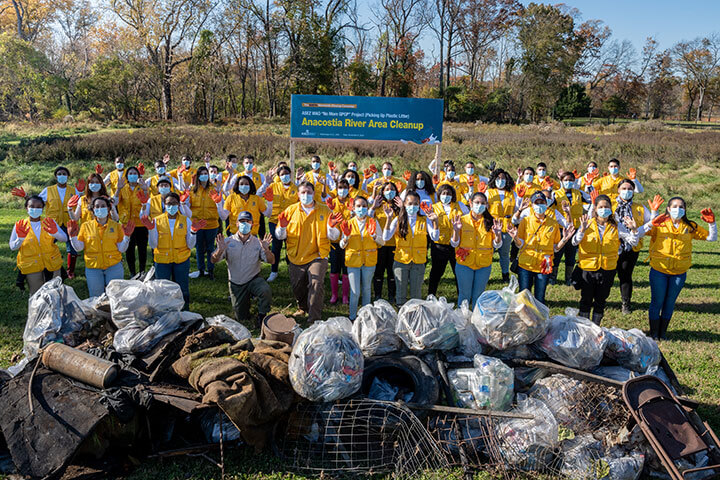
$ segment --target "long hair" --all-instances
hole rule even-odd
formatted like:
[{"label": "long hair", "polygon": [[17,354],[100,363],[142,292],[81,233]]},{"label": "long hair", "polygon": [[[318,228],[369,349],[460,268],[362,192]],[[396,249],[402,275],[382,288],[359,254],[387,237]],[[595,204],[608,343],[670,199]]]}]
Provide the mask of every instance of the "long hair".
[{"label": "long hair", "polygon": [[[201,186],[201,182],[199,181],[199,177],[200,173],[204,171],[209,177],[209,170],[205,165],[198,167],[194,176],[193,177],[193,184],[194,182],[193,191],[196,194]],[[210,187],[210,182],[208,178],[207,186],[201,187],[205,189]],[[251,188],[252,191],[252,185]]]},{"label": "long hair", "polygon": [[451,200],[452,204],[457,202],[457,197],[455,189],[450,185],[448,184],[444,184],[439,187],[437,191],[437,195],[438,199],[444,192],[449,192],[451,196]]},{"label": "long hair", "polygon": [[[398,223],[397,227],[400,235],[405,240],[409,231],[409,218],[405,208],[401,208],[398,217]],[[408,198],[411,197],[417,198],[418,202],[420,202],[420,196],[414,191],[409,191],[406,196],[405,200],[407,201]]]},{"label": "long hair", "polygon": [[503,189],[507,192],[512,192],[515,186],[515,182],[511,175],[506,171],[500,168],[499,168],[492,171],[489,178],[488,183],[488,188],[497,188],[495,184],[496,179],[498,178],[500,174],[505,174],[506,184]]},{"label": "long hair", "polygon": [[[93,198],[93,195],[102,196],[107,197],[108,195],[106,187],[103,180],[102,176],[96,173],[92,173],[87,177],[85,191],[85,198]],[[92,192],[89,188],[89,183],[93,180],[100,184],[100,190],[97,192]]]},{"label": "long hair", "polygon": [[[400,209],[394,205],[394,198],[399,198],[399,192],[396,185],[392,182],[385,182],[380,189],[381,203],[386,203],[390,205],[396,215],[398,215]],[[391,188],[391,190],[395,192],[395,196],[392,200],[388,200],[384,195],[385,188],[389,185]]]},{"label": "long hair", "polygon": [[239,196],[240,194],[239,189],[240,181],[246,178],[249,182],[250,188],[248,195],[252,195],[256,193],[257,190],[252,178],[246,175],[241,175],[237,180],[233,188],[233,192],[238,194]]},{"label": "long hair", "polygon": [[126,167],[124,170],[124,174],[123,175],[127,183],[129,183],[128,178],[128,174],[130,170],[134,170],[138,175],[138,178],[140,178],[140,174],[138,169],[136,168],[138,167],[131,166],[130,167]]},{"label": "long hair", "polygon": [[[482,215],[483,219],[483,225],[486,232],[491,232],[494,222],[494,217],[490,213],[488,209],[486,208]],[[475,192],[472,196],[470,200],[470,204],[472,209],[472,204],[475,198],[480,198],[484,199],[487,206],[487,197],[484,193],[480,192]]]},{"label": "long hair", "polygon": [[594,209],[593,214],[597,219],[597,206],[599,202],[603,200],[608,202],[610,206],[611,211],[611,215],[607,218],[607,222],[617,227],[617,221],[616,221],[612,211],[612,202],[609,196],[602,194],[604,195],[598,195],[595,200],[594,205]]},{"label": "long hair", "polygon": [[416,185],[416,175],[420,174],[425,183],[424,188],[423,188],[429,196],[434,195],[436,191],[432,181],[432,179],[428,173],[424,171],[413,171],[407,185],[407,190],[411,191],[415,191],[419,188]]},{"label": "long hair", "polygon": [[[695,232],[698,227],[697,223],[693,221],[688,219],[687,213],[679,219],[689,227],[691,232]],[[669,215],[669,205],[675,200],[680,200],[683,204],[683,208],[687,211],[687,204],[684,198],[677,196],[670,198],[667,204],[666,211]]]}]

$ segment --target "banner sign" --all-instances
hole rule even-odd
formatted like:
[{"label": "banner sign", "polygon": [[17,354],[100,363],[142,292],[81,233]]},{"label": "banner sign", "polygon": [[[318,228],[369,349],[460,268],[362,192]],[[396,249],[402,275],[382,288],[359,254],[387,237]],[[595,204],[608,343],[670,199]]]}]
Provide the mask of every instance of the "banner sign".
[{"label": "banner sign", "polygon": [[424,144],[439,144],[442,140],[443,112],[443,100],[438,99],[315,95],[291,95],[291,130],[290,135],[292,139],[353,140],[362,141],[366,140]]}]

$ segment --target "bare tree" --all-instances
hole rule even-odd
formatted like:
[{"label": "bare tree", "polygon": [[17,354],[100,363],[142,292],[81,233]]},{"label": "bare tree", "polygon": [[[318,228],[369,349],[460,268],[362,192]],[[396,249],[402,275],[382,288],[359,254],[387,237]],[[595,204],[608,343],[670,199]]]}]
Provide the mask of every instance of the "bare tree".
[{"label": "bare tree", "polygon": [[720,35],[714,34],[703,38],[697,38],[693,40],[680,42],[673,48],[679,70],[686,76],[686,81],[691,77],[697,89],[699,97],[696,118],[696,122],[701,119],[705,93],[713,77],[717,75],[718,69],[720,62]]}]

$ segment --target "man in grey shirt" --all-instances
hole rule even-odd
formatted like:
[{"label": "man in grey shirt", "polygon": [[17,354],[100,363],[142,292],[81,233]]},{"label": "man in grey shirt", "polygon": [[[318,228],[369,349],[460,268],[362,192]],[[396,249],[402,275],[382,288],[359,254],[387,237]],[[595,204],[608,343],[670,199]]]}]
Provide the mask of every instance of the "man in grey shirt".
[{"label": "man in grey shirt", "polygon": [[231,301],[236,319],[240,322],[250,319],[250,299],[255,296],[258,300],[258,313],[255,326],[259,328],[263,319],[270,312],[272,295],[270,286],[260,274],[262,262],[274,263],[274,256],[269,247],[273,237],[268,233],[262,241],[256,236],[251,234],[253,219],[251,212],[243,211],[237,217],[238,232],[226,239],[221,233],[217,235],[217,247],[210,258],[213,263],[217,263],[224,259],[227,261]]}]

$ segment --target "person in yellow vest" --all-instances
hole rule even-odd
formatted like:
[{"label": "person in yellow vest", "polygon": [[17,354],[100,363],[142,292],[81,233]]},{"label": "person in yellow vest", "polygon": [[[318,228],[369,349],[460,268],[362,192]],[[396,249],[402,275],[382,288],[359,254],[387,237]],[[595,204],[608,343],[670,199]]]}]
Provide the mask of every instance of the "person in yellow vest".
[{"label": "person in yellow vest", "polygon": [[[152,219],[156,218],[165,213],[165,209],[164,200],[167,195],[172,192],[173,178],[166,176],[162,176],[157,183],[158,193],[151,196],[149,200],[145,204],[141,216],[148,216]],[[181,212],[186,216],[191,213],[187,211],[183,211],[185,206],[189,211],[189,206],[181,204]],[[187,197],[189,200],[189,191]]]},{"label": "person in yellow vest", "polygon": [[[338,241],[331,242],[331,249],[329,258],[331,294],[330,303],[335,305],[339,299],[338,292],[340,284],[340,280],[342,275],[342,300],[343,304],[348,304],[350,288],[347,269],[345,265],[345,253],[341,246],[338,238]],[[349,196],[350,189],[349,182],[344,178],[337,183],[337,189],[332,192],[326,202],[326,204],[331,211],[340,213],[344,220],[348,220],[352,214],[353,206],[353,200]]]},{"label": "person in yellow vest", "polygon": [[272,247],[273,261],[271,267],[271,272],[267,280],[269,282],[273,282],[277,278],[282,247],[284,242],[276,238],[275,232],[278,224],[278,215],[291,205],[298,202],[298,194],[297,187],[293,181],[290,168],[286,165],[282,165],[277,169],[278,182],[272,182],[268,187],[273,193],[273,205],[271,214],[269,218],[269,230],[272,237]]},{"label": "person in yellow vest", "polygon": [[469,161],[465,163],[464,169],[464,173],[459,175],[459,181],[464,187],[466,192],[471,192],[475,188],[482,182],[489,185],[489,178],[478,174],[476,167],[474,162]]},{"label": "person in yellow vest", "polygon": [[309,323],[321,319],[324,302],[324,281],[328,266],[328,256],[330,252],[330,242],[339,238],[341,232],[336,228],[343,219],[342,214],[330,212],[326,205],[314,200],[314,185],[309,182],[302,182],[298,187],[299,202],[292,205],[279,214],[275,235],[278,240],[287,240],[287,249],[290,281],[294,295],[299,307],[295,315],[302,316],[307,314]]},{"label": "person in yellow vest", "polygon": [[611,199],[605,195],[600,195],[595,198],[591,219],[586,215],[581,216],[577,230],[571,242],[578,247],[578,261],[579,275],[576,274],[576,288],[582,291],[579,306],[579,316],[593,320],[595,324],[600,325],[604,314],[607,299],[614,281],[620,249],[621,238],[630,245],[635,245],[637,241],[637,229],[620,231],[618,222],[613,214]]},{"label": "person in yellow vest", "polygon": [[529,166],[524,169],[515,186],[515,193],[518,197],[523,198],[532,196],[536,192],[543,189],[535,182],[535,169]]},{"label": "person in yellow vest", "polygon": [[709,224],[709,230],[688,219],[686,212],[686,201],[680,197],[673,197],[668,202],[666,211],[641,227],[640,234],[650,234],[649,258],[650,268],[649,280],[651,291],[651,299],[648,313],[651,337],[665,339],[676,301],[686,281],[687,273],[692,263],[692,240],[717,241],[717,227],[713,211],[709,208],[703,209],[701,213],[701,219]]},{"label": "person in yellow vest", "polygon": [[[274,196],[273,189],[266,189],[262,197],[258,196],[256,188],[254,183],[250,177],[243,175],[236,182],[232,193],[226,197],[222,211],[220,213],[220,218],[224,220],[229,218],[229,233],[233,234],[237,232],[237,217],[240,212],[247,211],[251,213],[253,217],[259,219],[261,214],[266,216],[270,216],[272,212]],[[258,222],[253,222],[253,235],[258,235],[260,226]]]},{"label": "person in yellow vest", "polygon": [[[125,158],[121,156],[115,157],[114,164],[116,169],[110,172],[105,176],[104,181],[108,191],[111,196],[116,196],[118,188],[118,183],[124,175],[125,169]],[[102,168],[98,170],[99,164],[96,167],[96,173],[102,173]]]},{"label": "person in yellow vest", "polygon": [[196,169],[191,167],[192,161],[191,156],[186,155],[181,158],[181,165],[177,168],[170,171],[168,175],[176,180],[178,184],[178,190],[183,191],[189,188],[196,173]]},{"label": "person in yellow vest", "polygon": [[618,195],[618,189],[620,182],[627,178],[632,181],[635,186],[635,193],[644,193],[644,188],[636,177],[636,170],[633,168],[629,169],[628,176],[624,177],[620,175],[620,161],[613,157],[608,163],[608,174],[606,175],[597,177],[593,182],[593,188],[601,195],[608,195],[614,204]]},{"label": "person in yellow vest", "polygon": [[449,262],[457,286],[455,248],[450,244],[453,231],[453,218],[469,213],[464,203],[458,202],[455,190],[449,183],[442,183],[439,187],[437,193],[438,201],[432,205],[433,210],[436,215],[439,234],[438,240],[430,243],[431,266],[428,283],[428,295],[436,295],[441,280]]},{"label": "person in yellow vest", "polygon": [[208,168],[203,165],[198,168],[193,188],[190,192],[189,200],[189,207],[192,212],[191,216],[193,223],[203,219],[206,225],[196,232],[196,259],[199,276],[208,276],[210,280],[214,280],[214,265],[211,261],[211,256],[216,247],[214,243],[218,232],[220,215],[223,209],[221,192],[210,181],[210,174]]},{"label": "person in yellow vest", "polygon": [[394,176],[394,171],[393,166],[391,162],[384,162],[381,169],[382,173],[382,176],[370,181],[362,187],[368,192],[373,190],[376,183],[380,182],[381,183],[391,182],[395,184],[399,192],[402,192],[406,187],[406,181],[400,178]]},{"label": "person in yellow vest", "polygon": [[467,302],[469,309],[473,310],[478,297],[484,292],[490,277],[493,251],[501,246],[503,222],[499,219],[494,219],[487,209],[488,203],[486,195],[481,192],[476,192],[470,199],[471,208],[470,212],[452,218],[452,235],[450,245],[456,249],[457,263],[455,268],[458,291],[458,306],[462,306],[463,302]]},{"label": "person in yellow vest", "polygon": [[135,225],[131,219],[124,225],[110,219],[111,201],[103,196],[94,199],[91,205],[94,218],[78,226],[77,221],[71,221],[68,229],[74,248],[78,251],[84,251],[85,273],[90,298],[95,297],[103,294],[108,283],[115,279],[122,279],[124,275],[124,269],[122,263],[122,254],[127,250]]},{"label": "person in yellow vest", "polygon": [[[431,177],[426,171],[413,171],[410,175],[406,189],[400,193],[400,199],[404,200],[406,193],[410,191],[413,191],[419,195],[422,203],[435,203],[436,199],[436,189]],[[382,189],[384,184],[379,182],[375,184],[375,189]],[[377,196],[374,193],[373,196]]]},{"label": "person in yellow vest", "polygon": [[575,232],[574,226],[568,225],[564,230],[564,234],[561,233],[561,227],[557,220],[546,214],[548,208],[546,195],[541,191],[536,191],[529,199],[533,211],[521,219],[518,227],[509,227],[508,232],[519,249],[518,258],[518,275],[519,287],[521,291],[527,289],[533,292],[536,299],[545,304],[545,295],[546,289],[552,269],[554,254],[562,248]]},{"label": "person in yellow vest", "polygon": [[514,244],[507,231],[516,207],[517,198],[514,192],[515,183],[511,175],[503,169],[498,168],[492,171],[488,183],[489,187],[485,193],[488,203],[488,211],[492,217],[502,222],[502,244],[498,250],[499,263],[503,282],[509,282],[510,278],[510,255],[511,249]]},{"label": "person in yellow vest", "polygon": [[397,218],[393,218],[395,212],[388,204],[384,204],[384,213],[387,218],[383,234],[383,241],[387,242],[394,239],[396,244],[393,268],[396,285],[396,305],[400,306],[405,303],[408,293],[408,285],[410,292],[410,298],[421,298],[424,275],[427,259],[427,236],[432,242],[437,242],[439,238],[439,232],[437,228],[437,216],[429,204],[423,204],[425,216],[419,215],[421,206],[419,194],[410,191],[406,196]]},{"label": "person in yellow vest", "polygon": [[[439,188],[444,185],[447,185],[452,187],[456,194],[456,201],[465,204],[469,203],[470,193],[474,187],[467,187],[462,184],[456,174],[455,165],[451,162],[449,162],[446,167],[444,180],[439,181],[436,186],[437,192],[439,192]],[[437,193],[436,195],[435,201],[439,200],[439,193]]]},{"label": "person in yellow vest", "polygon": [[367,198],[368,194],[362,187],[359,175],[354,170],[347,169],[338,177],[338,181],[345,179],[347,182],[349,187],[348,196],[351,199],[356,199],[359,195]]},{"label": "person in yellow vest", "polygon": [[47,216],[42,220],[43,209],[47,206],[44,201],[39,195],[32,195],[25,198],[25,207],[29,218],[17,221],[10,236],[9,244],[11,251],[18,251],[16,263],[20,272],[26,279],[31,297],[48,279],[61,276],[62,257],[55,241],[67,243],[68,237],[53,218]]},{"label": "person in yellow vest", "polygon": [[377,262],[378,248],[383,246],[382,231],[375,219],[368,216],[368,201],[362,196],[357,196],[353,203],[353,217],[341,223],[340,228],[342,235],[340,246],[345,251],[345,263],[347,267],[350,296],[349,301],[349,318],[354,321],[357,316],[358,304],[362,297],[362,306],[372,303],[371,290],[374,273]]},{"label": "person in yellow vest", "polygon": [[[148,233],[146,228],[139,223],[143,206],[147,201],[146,185],[141,178],[138,168],[134,167],[127,167],[123,177],[118,180],[116,197],[120,222],[125,224],[131,221],[136,225],[130,239],[130,243],[125,253],[129,271],[132,277],[138,272],[145,272],[147,261],[147,255]],[[139,271],[136,266],[136,251]]]},{"label": "person in yellow vest", "polygon": [[[92,211],[92,203],[95,198],[103,197],[108,199],[108,193],[102,178],[98,173],[92,173],[86,180],[84,195],[81,197],[74,195],[68,203],[68,211],[69,219],[76,220],[81,224],[94,219],[94,215]],[[110,215],[113,220],[118,221],[119,217],[116,208],[113,206],[110,211]]]},{"label": "person in yellow vest", "polygon": [[533,182],[539,189],[545,189],[556,190],[560,187],[559,183],[552,178],[548,173],[547,165],[543,162],[539,162],[536,166],[536,176],[534,177]]},{"label": "person in yellow vest", "polygon": [[588,193],[593,190],[593,182],[598,178],[599,174],[597,162],[593,161],[589,161],[587,165],[587,173],[580,177],[579,182],[580,182],[579,187],[584,192]]},{"label": "person in yellow vest", "polygon": [[158,184],[160,178],[171,179],[172,183],[170,184],[171,190],[175,192],[182,191],[179,182],[176,178],[170,177],[167,171],[167,166],[163,160],[157,160],[155,163],[155,168],[156,174],[146,180],[146,186],[151,195],[159,195]]},{"label": "person in yellow vest", "polygon": [[[580,224],[580,220],[584,212],[584,202],[590,202],[590,196],[575,188],[577,184],[573,172],[563,172],[561,176],[561,187],[554,190],[553,195],[556,204],[568,203],[570,208],[570,216],[576,231]],[[576,262],[576,253],[577,249],[574,242],[567,242],[563,249],[555,254],[554,259],[553,271],[551,275],[550,283],[555,284],[561,262],[564,256],[565,271],[564,274],[565,281],[565,285],[569,286],[572,282],[571,278]]]},{"label": "person in yellow vest", "polygon": [[[387,298],[394,299],[396,295],[396,287],[393,269],[395,249],[395,240],[393,238],[389,240],[384,240],[384,245],[378,249],[378,257],[373,280],[373,285],[374,299],[377,300],[383,298],[382,290],[385,279],[387,279],[388,287],[388,294]],[[369,215],[378,221],[381,228],[388,223],[384,208],[386,205],[393,210],[393,215],[397,217],[404,206],[399,193],[395,184],[391,183],[387,183],[381,188],[375,188],[373,197],[368,201],[371,206]],[[402,193],[413,191],[408,189]]]},{"label": "person in yellow vest", "polygon": [[206,220],[192,221],[187,217],[179,213],[180,197],[175,193],[170,192],[165,198],[165,213],[153,220],[146,216],[142,217],[141,222],[149,233],[149,243],[154,253],[155,278],[171,280],[180,286],[185,302],[184,309],[188,310],[190,297],[189,290],[189,275],[191,250],[195,245],[197,232],[205,226]]}]

